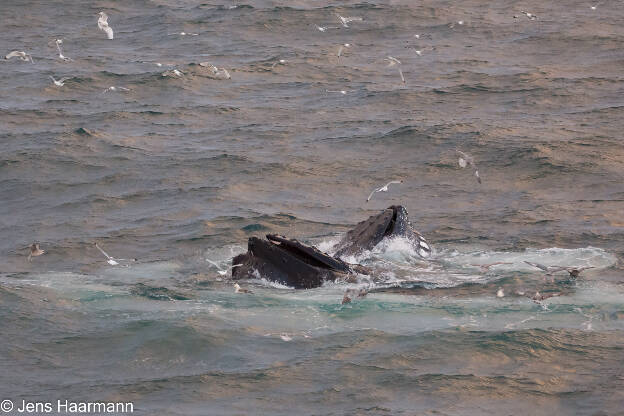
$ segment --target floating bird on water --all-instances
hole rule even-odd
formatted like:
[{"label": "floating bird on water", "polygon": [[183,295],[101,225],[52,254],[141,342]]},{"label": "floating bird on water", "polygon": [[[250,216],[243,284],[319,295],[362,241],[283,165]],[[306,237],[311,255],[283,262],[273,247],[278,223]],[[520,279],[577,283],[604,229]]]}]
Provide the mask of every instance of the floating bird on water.
[{"label": "floating bird on water", "polygon": [[196,33],[192,33],[180,32],[178,33],[169,33],[168,36],[176,35],[185,36],[197,36],[200,34]]},{"label": "floating bird on water", "polygon": [[241,264],[237,264],[227,267],[224,271],[216,262],[209,260],[211,259],[207,259],[205,260],[215,266],[218,270],[218,273],[223,276],[227,274],[227,272],[235,267],[238,267],[243,265]]},{"label": "floating bird on water", "polygon": [[[285,65],[287,61],[284,59],[279,59],[279,60],[273,63],[271,67],[271,69],[275,68],[275,66],[280,65]],[[216,68],[215,66],[214,68]]]},{"label": "floating bird on water", "polygon": [[596,4],[591,6],[591,8],[590,6],[591,10],[596,10],[598,5],[599,5],[602,3],[600,2]]},{"label": "floating bird on water", "polygon": [[363,21],[362,17],[344,17],[338,14],[337,16],[341,22],[344,27],[349,28],[348,23],[355,21]]},{"label": "floating bird on water", "polygon": [[130,91],[130,89],[124,87],[120,87],[112,86],[104,90],[103,93],[109,92],[126,91]]},{"label": "floating bird on water", "polygon": [[65,81],[72,78],[73,77],[63,77],[58,80],[51,76],[49,76],[53,81],[53,82],[56,86],[60,87],[64,86]]},{"label": "floating bird on water", "polygon": [[464,22],[463,20],[459,20],[459,21],[451,23],[449,26],[452,30],[454,28],[456,24],[461,26],[462,24],[463,26]]},{"label": "floating bird on water", "polygon": [[[213,74],[216,78],[225,79],[230,79],[231,77],[230,73],[224,68],[220,69],[217,67],[207,62],[203,62],[199,64],[200,66],[209,68],[212,72]],[[174,74],[176,70],[174,70]]]},{"label": "floating bird on water", "polygon": [[59,58],[65,61],[72,61],[72,59],[64,56],[64,55],[62,52],[61,43],[62,45],[63,41],[62,39],[57,39],[55,42],[57,48],[59,52]]},{"label": "floating bird on water", "polygon": [[339,93],[343,95],[346,95],[348,91],[344,90],[326,90],[326,92],[331,93]]},{"label": "floating bird on water", "polygon": [[108,17],[106,13],[102,11],[103,12],[99,12],[98,24],[98,28],[106,33],[108,39],[113,39],[114,36],[113,29],[109,26],[107,21]]},{"label": "floating bird on water", "polygon": [[329,29],[339,29],[339,27],[334,27],[324,26],[326,27],[315,25],[318,30],[322,32],[324,32],[328,30]]},{"label": "floating bird on water", "polygon": [[[398,60],[398,59],[391,56],[388,56],[388,57],[383,60],[385,60],[389,62],[388,65],[388,67],[393,67],[391,66],[400,65],[401,65],[401,61]],[[400,66],[398,68],[398,70],[399,74],[403,83],[405,83],[405,79],[404,77],[401,69]]]},{"label": "floating bird on water", "polygon": [[455,151],[460,154],[458,161],[460,167],[463,168],[467,167],[469,165],[474,168],[474,174],[477,179],[478,183],[482,183],[478,169],[474,161],[473,157],[459,150]]},{"label": "floating bird on water", "polygon": [[14,57],[18,57],[20,60],[25,61],[30,61],[31,63],[35,63],[34,62],[31,55],[23,51],[19,51],[15,50],[5,56],[5,59],[10,59]]},{"label": "floating bird on water", "polygon": [[524,295],[526,296],[530,299],[539,304],[540,302],[552,297],[555,297],[560,296],[560,293],[554,293],[540,294],[537,290],[534,295]]},{"label": "floating bird on water", "polygon": [[39,245],[38,243],[34,243],[30,245],[29,250],[28,261],[31,261],[32,257],[36,257],[44,254],[46,250],[41,250]]},{"label": "floating bird on water", "polygon": [[181,77],[185,74],[177,69],[172,69],[174,70],[168,70],[162,73],[162,76],[165,77]]},{"label": "floating bird on water", "polygon": [[[533,20],[537,19],[537,16],[531,13],[525,11],[521,11],[521,13],[525,15],[529,20]],[[514,18],[518,18],[520,16],[514,15]]]},{"label": "floating bird on water", "polygon": [[378,192],[388,192],[388,186],[392,184],[399,184],[403,182],[402,180],[393,180],[395,181],[391,181],[385,185],[372,191],[368,197],[366,202],[369,202],[374,194]]},{"label": "floating bird on water", "polygon": [[359,289],[347,289],[344,294],[341,304],[351,303],[351,302],[355,297],[360,298],[365,297],[368,293],[367,289],[361,288]]},{"label": "floating bird on water", "polygon": [[512,264],[514,263],[506,262],[494,262],[496,263],[484,264],[470,264],[473,266],[481,268],[481,270],[485,272],[489,270],[492,266],[504,264]]},{"label": "floating bird on water", "polygon": [[242,288],[240,286],[238,283],[234,283],[235,293],[245,293],[252,294],[253,292],[251,290]]}]

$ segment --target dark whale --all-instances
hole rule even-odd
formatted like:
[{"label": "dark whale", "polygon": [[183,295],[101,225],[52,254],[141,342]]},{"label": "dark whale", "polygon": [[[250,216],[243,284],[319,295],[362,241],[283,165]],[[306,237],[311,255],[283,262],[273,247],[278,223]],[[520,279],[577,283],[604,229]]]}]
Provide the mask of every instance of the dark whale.
[{"label": "dark whale", "polygon": [[299,289],[304,289],[318,287],[322,285],[324,281],[333,281],[339,278],[345,278],[356,271],[365,273],[365,268],[357,265],[350,265],[321,252],[317,249],[294,240],[275,235],[267,235],[265,240],[255,237],[248,238],[248,252],[235,257],[232,264],[237,266],[232,268],[232,277],[235,279],[260,277],[292,287]]},{"label": "dark whale", "polygon": [[420,257],[428,257],[431,253],[431,247],[421,235],[421,234],[414,230],[409,220],[407,210],[402,206],[391,206],[378,214],[373,216],[359,223],[343,237],[336,247],[335,257],[353,256],[372,249],[385,238],[402,237],[406,239],[411,243],[414,250]]},{"label": "dark whale", "polygon": [[425,257],[431,255],[431,248],[422,236],[411,227],[406,209],[401,206],[392,206],[356,225],[354,229],[348,232],[338,244],[335,257],[330,256],[312,247],[295,240],[276,235],[266,235],[266,240],[255,237],[248,238],[248,252],[237,256],[232,261],[232,279],[263,278],[299,289],[307,289],[321,286],[324,282],[339,279],[347,280],[357,273],[370,274],[370,270],[363,266],[344,262],[338,257],[354,255],[373,248],[386,237],[403,237],[409,241],[418,255]]}]

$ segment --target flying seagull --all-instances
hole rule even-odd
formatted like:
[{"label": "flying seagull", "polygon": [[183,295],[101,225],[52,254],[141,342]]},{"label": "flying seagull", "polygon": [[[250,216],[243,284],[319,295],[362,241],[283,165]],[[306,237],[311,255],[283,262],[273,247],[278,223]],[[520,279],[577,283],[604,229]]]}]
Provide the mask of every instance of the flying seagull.
[{"label": "flying seagull", "polygon": [[28,261],[31,261],[31,258],[34,257],[42,255],[45,253],[45,250],[41,250],[39,245],[38,243],[34,243],[30,245],[29,250]]},{"label": "flying seagull", "polygon": [[18,57],[20,60],[25,61],[30,61],[31,63],[35,63],[34,62],[31,55],[23,51],[19,51],[15,50],[5,56],[5,59],[10,59],[13,57]]},{"label": "flying seagull", "polygon": [[65,81],[72,78],[73,77],[63,77],[58,80],[51,76],[49,76],[53,81],[53,82],[56,86],[60,87],[64,86]]},{"label": "flying seagull", "polygon": [[578,267],[580,268],[574,267],[565,267],[564,269],[569,273],[570,277],[575,278],[577,278],[582,271],[589,269],[596,268],[592,266],[587,266],[585,267]]},{"label": "flying seagull", "polygon": [[107,21],[108,17],[106,13],[102,11],[103,12],[99,12],[98,27],[98,28],[106,33],[108,39],[113,39],[114,35],[113,34],[113,29],[109,26]]},{"label": "flying seagull", "polygon": [[345,28],[349,28],[348,23],[355,21],[363,21],[362,17],[344,17],[338,14],[337,16]]},{"label": "flying seagull", "polygon": [[344,44],[339,46],[339,49],[337,53],[337,57],[340,58],[343,50],[345,48],[350,48],[352,45],[350,43],[346,43]]},{"label": "flying seagull", "polygon": [[[118,261],[126,261],[126,259],[121,259],[112,257],[107,254],[98,244],[99,243],[95,243],[95,247],[107,258],[107,263],[114,266],[119,264]],[[136,261],[138,259],[132,259],[132,261]]]},{"label": "flying seagull", "polygon": [[63,41],[62,39],[57,39],[55,42],[57,48],[59,52],[59,58],[65,61],[72,61],[72,59],[65,56],[64,55],[62,52],[61,43],[62,45]]},{"label": "flying seagull", "polygon": [[530,262],[525,260],[525,263],[542,270],[549,276],[553,274],[561,271],[565,271],[569,273],[570,277],[575,278],[579,276],[582,271],[589,269],[595,268],[594,266],[578,267],[553,266],[547,266],[537,263]]},{"label": "flying seagull", "polygon": [[391,56],[388,56],[388,57],[383,60],[385,60],[389,62],[388,65],[388,67],[393,67],[391,66],[399,65],[398,70],[400,76],[403,83],[405,83],[405,79],[403,75],[402,71],[400,67],[401,63],[398,59]]},{"label": "flying seagull", "polygon": [[215,266],[218,270],[218,273],[223,276],[225,276],[229,270],[233,269],[235,267],[239,267],[243,265],[241,264],[237,264],[227,267],[224,271],[216,262],[209,260],[211,259],[207,259],[205,260]]},{"label": "flying seagull", "polygon": [[378,192],[388,192],[388,186],[392,184],[399,184],[403,182],[402,180],[394,180],[396,181],[391,181],[385,185],[372,191],[370,195],[368,197],[366,202],[369,202],[374,194]]},{"label": "flying seagull", "polygon": [[478,183],[480,184],[482,183],[478,169],[474,161],[473,157],[459,150],[455,150],[460,156],[458,160],[459,166],[462,168],[466,168],[469,164],[474,170],[474,174],[477,179]]}]

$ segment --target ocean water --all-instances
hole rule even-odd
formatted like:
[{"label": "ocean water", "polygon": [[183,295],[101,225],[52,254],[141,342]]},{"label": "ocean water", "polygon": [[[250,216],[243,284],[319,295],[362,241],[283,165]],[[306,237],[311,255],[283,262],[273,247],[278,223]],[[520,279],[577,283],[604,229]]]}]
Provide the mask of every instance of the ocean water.
[{"label": "ocean water", "polygon": [[[624,129],[624,6],[619,2],[553,2],[410,1],[332,2],[326,0],[229,2],[156,0],[91,2],[6,0],[0,6],[0,54],[22,49],[32,55],[34,63],[0,59],[0,400],[133,402],[135,414],[186,415],[554,415],[624,415],[624,153],[621,133]],[[407,207],[413,225],[435,248],[431,260],[421,260],[401,239],[381,242],[374,250],[347,259],[373,268],[375,275],[302,292],[259,279],[239,282],[253,294],[236,294],[228,277],[222,277],[206,258],[226,267],[234,256],[245,251],[248,237],[277,232],[329,251],[350,227],[394,203]],[[575,280],[560,272],[552,279],[524,262],[591,268]],[[474,156],[483,183],[457,164],[457,148]],[[106,11],[115,36],[112,41],[96,26],[98,12]],[[369,288],[369,295],[342,306],[345,289]],[[135,260],[112,267],[94,246],[96,241],[112,256]],[[370,191],[394,178],[404,181],[365,203]],[[27,247],[36,240],[47,253],[27,261]],[[228,70],[232,79],[215,77],[202,61]],[[537,292],[557,295],[537,304],[523,295]],[[60,60],[54,41],[60,38],[69,61]],[[362,18],[343,27],[336,15]],[[72,77],[60,88],[48,77]],[[182,70],[182,77],[164,77],[163,71]],[[539,16],[533,21],[520,14],[524,9]],[[485,271],[477,265],[504,262]],[[389,55],[402,63],[388,67]]]}]

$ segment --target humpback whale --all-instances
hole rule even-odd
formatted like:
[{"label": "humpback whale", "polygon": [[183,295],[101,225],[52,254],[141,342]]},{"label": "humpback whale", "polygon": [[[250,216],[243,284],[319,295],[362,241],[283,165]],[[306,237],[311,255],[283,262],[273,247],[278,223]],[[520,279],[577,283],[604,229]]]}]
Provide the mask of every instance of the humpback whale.
[{"label": "humpback whale", "polygon": [[338,257],[350,256],[359,254],[367,250],[371,250],[385,238],[400,237],[406,238],[411,244],[415,252],[422,257],[428,257],[431,253],[431,247],[422,236],[421,234],[414,230],[409,220],[408,213],[404,206],[391,206],[381,212],[359,223],[351,230],[345,234],[341,241],[337,244],[335,256]]},{"label": "humpback whale", "polygon": [[365,268],[357,265],[350,265],[339,259],[334,258],[312,247],[295,240],[276,235],[268,234],[265,240],[255,237],[248,238],[248,252],[234,257],[233,264],[240,265],[232,269],[232,279],[260,277],[292,287],[299,289],[315,288],[322,285],[325,280],[333,281],[340,277],[345,278],[354,271],[363,272]]},{"label": "humpback whale", "polygon": [[347,279],[356,273],[371,274],[369,268],[356,264],[349,264],[339,257],[355,255],[373,248],[386,237],[404,237],[411,243],[416,253],[422,257],[428,257],[431,253],[431,248],[424,238],[411,227],[406,209],[401,206],[392,206],[356,225],[351,231],[347,232],[343,238],[337,245],[336,255],[333,257],[296,240],[273,234],[266,235],[266,240],[256,237],[248,238],[248,251],[233,258],[232,263],[232,279],[263,278],[299,289],[307,289],[321,286],[326,281],[334,281],[338,279]]}]

